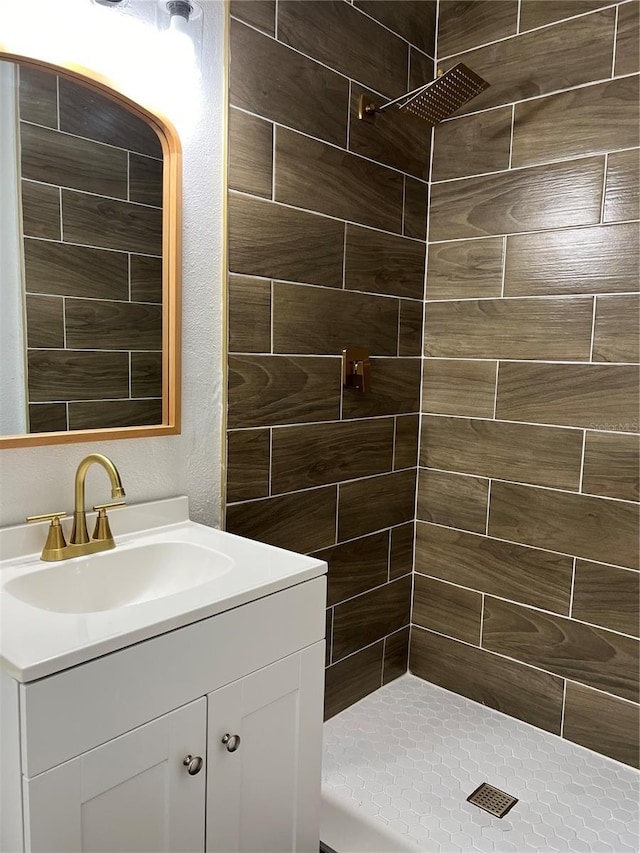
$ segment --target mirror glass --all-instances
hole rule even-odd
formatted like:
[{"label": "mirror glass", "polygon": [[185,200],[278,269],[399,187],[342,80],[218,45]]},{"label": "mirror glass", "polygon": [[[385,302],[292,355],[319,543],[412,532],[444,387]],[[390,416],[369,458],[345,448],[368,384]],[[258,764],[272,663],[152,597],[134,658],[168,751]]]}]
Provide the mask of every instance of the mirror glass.
[{"label": "mirror glass", "polygon": [[174,130],[161,127],[151,116],[116,93],[67,71],[19,60],[0,60],[0,184],[1,196],[0,435],[12,437],[14,447],[22,436],[33,439],[26,444],[178,432],[177,383],[177,172],[178,145]]}]

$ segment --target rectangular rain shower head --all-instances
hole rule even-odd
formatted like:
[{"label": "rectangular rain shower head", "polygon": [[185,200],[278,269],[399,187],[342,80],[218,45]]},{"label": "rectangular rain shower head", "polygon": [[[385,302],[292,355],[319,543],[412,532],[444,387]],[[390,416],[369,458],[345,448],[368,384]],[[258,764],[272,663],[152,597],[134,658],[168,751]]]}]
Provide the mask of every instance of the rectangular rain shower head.
[{"label": "rectangular rain shower head", "polygon": [[434,125],[449,117],[463,105],[489,87],[489,83],[463,64],[459,63],[432,81],[398,98],[379,106],[362,96],[360,100],[359,118],[372,123],[377,113],[382,112],[393,106],[400,112],[408,112],[430,125]]}]

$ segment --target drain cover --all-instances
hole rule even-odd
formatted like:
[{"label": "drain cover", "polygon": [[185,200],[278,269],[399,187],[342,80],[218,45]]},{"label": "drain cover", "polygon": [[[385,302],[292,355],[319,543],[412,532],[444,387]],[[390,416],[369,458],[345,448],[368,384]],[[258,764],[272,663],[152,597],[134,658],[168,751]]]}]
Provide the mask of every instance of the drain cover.
[{"label": "drain cover", "polygon": [[486,783],[482,783],[466,800],[471,803],[499,818],[504,817],[518,801],[518,799]]}]

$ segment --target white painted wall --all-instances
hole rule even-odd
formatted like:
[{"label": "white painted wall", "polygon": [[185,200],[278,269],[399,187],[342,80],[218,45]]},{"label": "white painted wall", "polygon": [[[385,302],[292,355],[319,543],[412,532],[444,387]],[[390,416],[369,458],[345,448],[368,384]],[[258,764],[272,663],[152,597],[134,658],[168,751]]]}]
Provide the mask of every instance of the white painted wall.
[{"label": "white painted wall", "polygon": [[[78,463],[88,452],[99,451],[111,457],[120,471],[129,501],[133,503],[181,494],[189,495],[193,519],[216,527],[219,523],[221,500],[221,423],[223,400],[222,332],[223,326],[222,292],[223,286],[222,251],[224,236],[222,218],[224,186],[223,166],[224,122],[224,61],[225,6],[222,0],[197,0],[204,13],[200,26],[202,79],[188,94],[196,96],[197,121],[189,121],[165,108],[166,115],[176,125],[183,145],[183,361],[182,434],[177,436],[0,450],[0,526],[23,522],[25,515],[73,509],[73,476]],[[91,470],[87,479],[87,504],[110,499],[103,470]],[[39,0],[20,0],[19,9],[23,27],[37,29],[42,18],[38,15]],[[86,50],[88,33],[83,31],[84,19],[67,21],[80,50]],[[144,16],[157,8],[156,0],[130,0],[129,6]],[[83,0],[84,12],[104,14],[105,10]],[[117,62],[119,51],[113,50],[113,61]],[[111,15],[123,14],[118,10],[108,10]]]}]

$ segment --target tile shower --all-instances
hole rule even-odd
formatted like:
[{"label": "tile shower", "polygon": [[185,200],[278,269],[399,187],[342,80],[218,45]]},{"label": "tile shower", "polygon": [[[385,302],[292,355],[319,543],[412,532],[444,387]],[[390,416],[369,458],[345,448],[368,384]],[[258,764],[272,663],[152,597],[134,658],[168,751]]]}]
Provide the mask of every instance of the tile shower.
[{"label": "tile shower", "polygon": [[[326,717],[331,717],[406,672],[624,763],[638,765],[638,144],[638,0],[619,2],[413,2],[238,0],[231,5],[229,224],[229,399],[227,529],[328,559]],[[362,90],[391,98],[432,78],[434,55],[443,69],[463,60],[492,86],[434,131],[432,153],[428,128],[398,115],[365,127],[354,113]],[[339,352],[347,345],[369,346],[373,357],[372,393],[359,398],[341,389]]]}]

